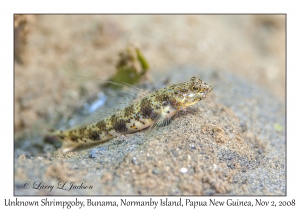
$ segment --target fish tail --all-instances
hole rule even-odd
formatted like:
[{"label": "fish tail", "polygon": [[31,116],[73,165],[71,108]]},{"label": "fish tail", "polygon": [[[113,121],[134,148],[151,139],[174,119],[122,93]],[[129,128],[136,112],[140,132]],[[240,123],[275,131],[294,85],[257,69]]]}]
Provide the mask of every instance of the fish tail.
[{"label": "fish tail", "polygon": [[60,145],[56,147],[61,147],[62,152],[66,152],[74,150],[79,146],[80,146],[80,143],[72,141],[68,138],[69,136],[69,131],[65,131],[50,129],[48,129],[44,137],[44,141],[45,143],[49,143],[55,145]]}]

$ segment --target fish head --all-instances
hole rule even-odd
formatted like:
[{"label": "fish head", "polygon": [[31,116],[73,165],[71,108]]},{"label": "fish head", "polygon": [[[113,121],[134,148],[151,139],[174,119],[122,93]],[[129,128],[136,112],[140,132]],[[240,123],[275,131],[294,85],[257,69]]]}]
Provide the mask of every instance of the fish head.
[{"label": "fish head", "polygon": [[207,96],[213,89],[211,86],[199,78],[195,76],[191,78],[189,82],[183,83],[182,83],[181,87],[177,88],[175,95],[176,101],[180,102],[180,109],[183,109],[187,107],[195,104],[200,101],[205,99]]}]

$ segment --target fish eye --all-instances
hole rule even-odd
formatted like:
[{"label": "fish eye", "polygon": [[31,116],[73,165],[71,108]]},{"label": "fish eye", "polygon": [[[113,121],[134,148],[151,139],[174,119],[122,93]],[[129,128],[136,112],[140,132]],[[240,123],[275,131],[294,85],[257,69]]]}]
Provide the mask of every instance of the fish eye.
[{"label": "fish eye", "polygon": [[195,91],[199,90],[199,88],[195,86],[194,86],[191,88]]},{"label": "fish eye", "polygon": [[168,102],[167,101],[163,101],[162,104],[162,106],[167,106],[168,104]]}]

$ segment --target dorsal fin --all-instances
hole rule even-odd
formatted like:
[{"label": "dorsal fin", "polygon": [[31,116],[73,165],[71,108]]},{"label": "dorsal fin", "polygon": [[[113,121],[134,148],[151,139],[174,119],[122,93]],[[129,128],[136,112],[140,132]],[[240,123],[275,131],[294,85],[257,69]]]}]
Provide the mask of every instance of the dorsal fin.
[{"label": "dorsal fin", "polygon": [[[79,76],[80,78],[98,80],[96,81],[100,81],[103,83],[107,83],[115,85],[121,88],[118,90],[121,91],[126,94],[122,94],[118,99],[118,102],[113,108],[111,107],[100,106],[100,107],[94,110],[91,111],[93,112],[88,111],[89,115],[88,115],[84,117],[79,117],[79,119],[74,119],[76,123],[71,126],[74,127],[83,127],[88,125],[99,121],[114,114],[116,112],[127,107],[136,102],[147,96],[150,92],[141,88],[139,88],[133,85],[125,83],[118,83],[110,81],[100,79],[90,78],[92,77]],[[91,106],[93,105],[92,103]]]},{"label": "dorsal fin", "polygon": [[106,80],[91,78],[92,77],[78,76],[85,79],[91,79],[95,80],[100,81],[103,83],[107,83],[112,84],[116,86],[120,87],[120,90],[133,96],[133,97],[137,97],[142,98],[146,96],[151,92],[146,90],[139,88],[133,85],[126,83],[118,83]]},{"label": "dorsal fin", "polygon": [[87,125],[95,123],[100,121],[112,115],[120,109],[110,108],[100,107],[100,108],[96,110],[88,115],[75,120],[76,121],[75,124],[72,125],[72,128],[79,128],[87,126]]}]

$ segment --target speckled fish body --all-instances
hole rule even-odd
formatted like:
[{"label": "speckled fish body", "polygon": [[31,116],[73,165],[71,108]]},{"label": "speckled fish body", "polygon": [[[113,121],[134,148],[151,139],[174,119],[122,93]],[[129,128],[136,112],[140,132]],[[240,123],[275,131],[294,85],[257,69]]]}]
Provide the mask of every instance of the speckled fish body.
[{"label": "speckled fish body", "polygon": [[81,127],[64,131],[58,131],[55,135],[68,144],[73,144],[73,146],[85,144],[94,144],[106,141],[116,136],[135,132],[141,130],[150,126],[154,127],[158,125],[164,124],[164,121],[168,121],[171,117],[179,111],[196,103],[201,100],[205,99],[208,94],[212,91],[212,87],[197,77],[192,77],[190,81],[172,85],[149,94],[140,100],[130,105],[124,109],[118,111],[112,115],[98,122]]}]

